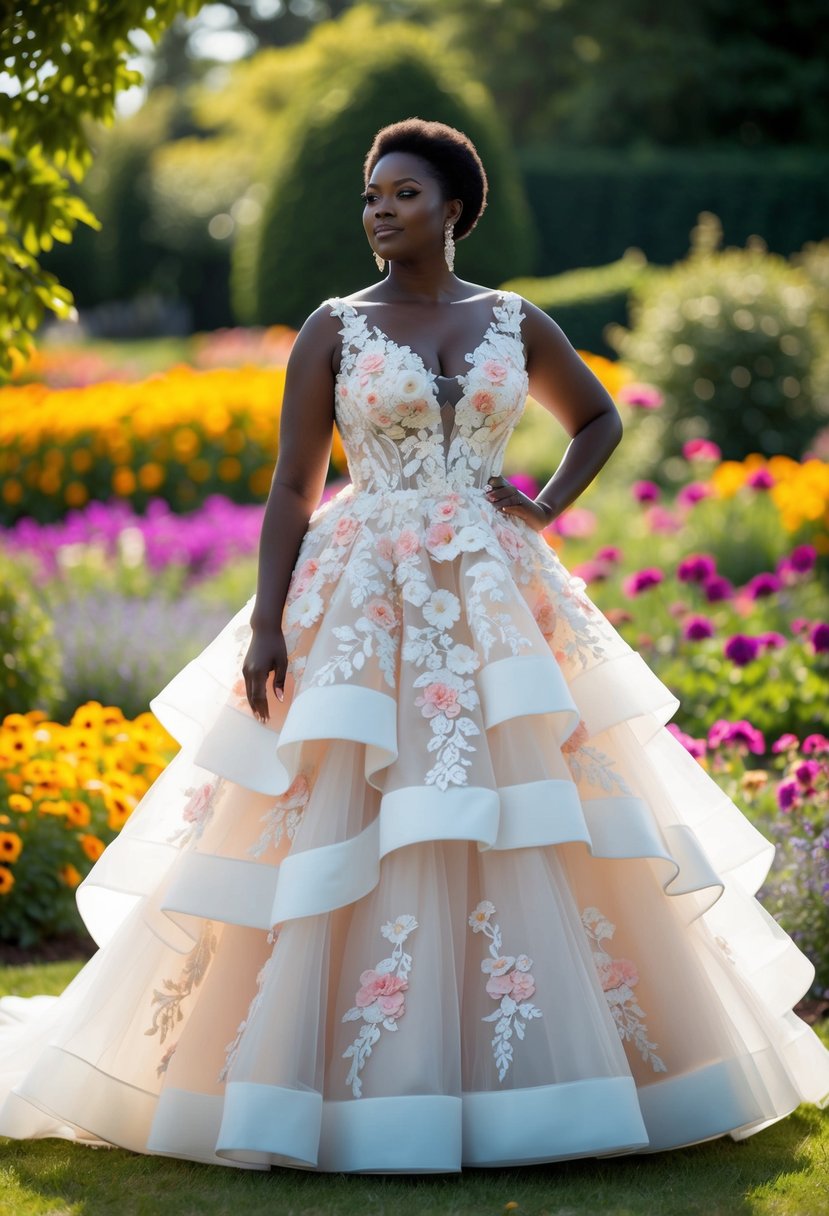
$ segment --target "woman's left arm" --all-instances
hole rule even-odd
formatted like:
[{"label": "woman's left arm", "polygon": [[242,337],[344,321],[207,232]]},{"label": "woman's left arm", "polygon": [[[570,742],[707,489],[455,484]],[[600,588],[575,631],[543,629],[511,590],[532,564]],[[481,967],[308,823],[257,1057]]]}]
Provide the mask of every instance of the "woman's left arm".
[{"label": "woman's left arm", "polygon": [[525,314],[522,331],[526,348],[530,395],[555,416],[572,438],[556,471],[534,500],[527,497],[500,476],[490,478],[489,500],[505,513],[519,515],[539,532],[575,500],[593,480],[622,439],[623,425],[614,401],[598,379],[581,358],[557,323],[542,310],[522,298],[522,309]]}]

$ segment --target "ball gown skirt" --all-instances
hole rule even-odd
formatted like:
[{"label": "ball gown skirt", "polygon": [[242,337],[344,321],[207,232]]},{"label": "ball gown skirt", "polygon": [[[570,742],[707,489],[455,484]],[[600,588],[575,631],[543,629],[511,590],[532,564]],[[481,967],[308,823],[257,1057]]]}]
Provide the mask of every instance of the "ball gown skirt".
[{"label": "ball gown skirt", "polygon": [[485,490],[524,406],[527,388],[519,296],[502,291],[454,400],[410,348],[397,345],[346,300],[328,301],[342,321],[343,355],[334,390],[352,484],[314,512],[297,558],[282,619],[290,658],[283,704],[268,689],[270,720],[260,723],[248,708],[241,672],[253,599],[150,702],[181,747],[76,891],[79,912],[99,948],[60,996],[0,1000],[0,1135],[19,1139],[53,1137],[247,1169],[423,1173],[667,1150],[720,1136],[747,1137],[807,1101],[824,1104],[829,1093],[829,1053],[792,1008],[813,982],[813,966],[755,898],[774,850],[665,727],[680,703],[603,615],[537,532],[489,503]]}]

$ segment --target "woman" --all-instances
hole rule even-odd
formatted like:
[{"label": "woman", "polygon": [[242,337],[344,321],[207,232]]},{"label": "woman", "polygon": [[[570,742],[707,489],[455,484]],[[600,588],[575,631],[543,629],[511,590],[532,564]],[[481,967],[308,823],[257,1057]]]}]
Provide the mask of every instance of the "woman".
[{"label": "woman", "polygon": [[[80,910],[100,949],[57,1000],[2,1000],[0,1135],[57,1136],[251,1169],[280,1165],[325,1171],[424,1173],[675,1148],[727,1133],[742,1138],[829,1090],[829,1053],[790,1009],[812,982],[813,968],[754,898],[773,851],[665,727],[679,703],[592,603],[538,533],[591,482],[622,437],[615,406],[551,319],[517,295],[465,282],[453,273],[454,241],[471,233],[486,203],[486,174],[468,138],[443,124],[413,119],[380,130],[365,161],[364,227],[384,280],[348,298],[327,300],[302,325],[287,368],[279,457],[263,525],[257,593],[206,650],[159,693],[151,707],[183,746],[77,891]],[[500,475],[503,453],[530,389],[573,437],[560,468],[534,501]],[[318,509],[336,418],[348,456],[352,484]]]}]

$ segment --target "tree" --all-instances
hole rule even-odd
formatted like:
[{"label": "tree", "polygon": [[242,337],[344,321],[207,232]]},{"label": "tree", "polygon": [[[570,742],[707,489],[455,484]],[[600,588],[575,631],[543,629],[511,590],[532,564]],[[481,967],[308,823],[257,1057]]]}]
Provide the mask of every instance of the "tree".
[{"label": "tree", "polygon": [[119,91],[142,82],[142,75],[125,62],[137,49],[129,40],[130,32],[142,30],[155,42],[178,14],[193,16],[203,0],[156,0],[151,7],[145,0],[86,0],[82,6],[74,0],[0,0],[0,57],[12,81],[10,94],[0,94],[0,348],[0,377],[7,377],[12,369],[12,350],[24,355],[32,350],[34,333],[48,310],[60,317],[74,316],[73,294],[39,264],[39,254],[52,248],[55,241],[70,243],[78,221],[100,230],[101,224],[84,200],[74,193],[71,184],[82,181],[93,160],[91,141],[95,121],[109,127],[115,120],[115,98]]}]

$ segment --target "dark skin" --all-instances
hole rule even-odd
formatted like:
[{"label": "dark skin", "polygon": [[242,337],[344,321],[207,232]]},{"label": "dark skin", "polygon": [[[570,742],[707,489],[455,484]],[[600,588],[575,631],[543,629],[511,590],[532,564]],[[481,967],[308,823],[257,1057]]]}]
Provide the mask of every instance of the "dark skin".
[{"label": "dark skin", "polygon": [[[437,389],[445,420],[455,406],[450,381],[469,370],[464,357],[478,346],[491,321],[496,292],[462,279],[447,268],[444,250],[445,223],[456,224],[464,207],[461,199],[445,199],[428,161],[411,153],[393,152],[378,159],[365,188],[363,224],[371,248],[387,261],[385,276],[376,283],[346,298],[391,340],[410,347],[440,379]],[[283,700],[287,665],[286,645],[281,626],[282,612],[301,543],[324,488],[333,437],[335,380],[340,364],[342,321],[323,304],[308,316],[297,336],[288,361],[280,426],[279,454],[266,507],[260,542],[257,593],[251,622],[252,639],[242,667],[249,703],[257,719],[268,721],[267,680],[273,672],[273,694]],[[498,474],[489,478],[487,497],[499,511],[518,517],[540,532],[589,486],[622,438],[622,424],[615,403],[572,346],[560,327],[543,311],[522,298],[522,330],[530,395],[555,416],[572,439],[556,472],[534,501]],[[374,234],[380,222],[398,230],[388,235]]]}]

